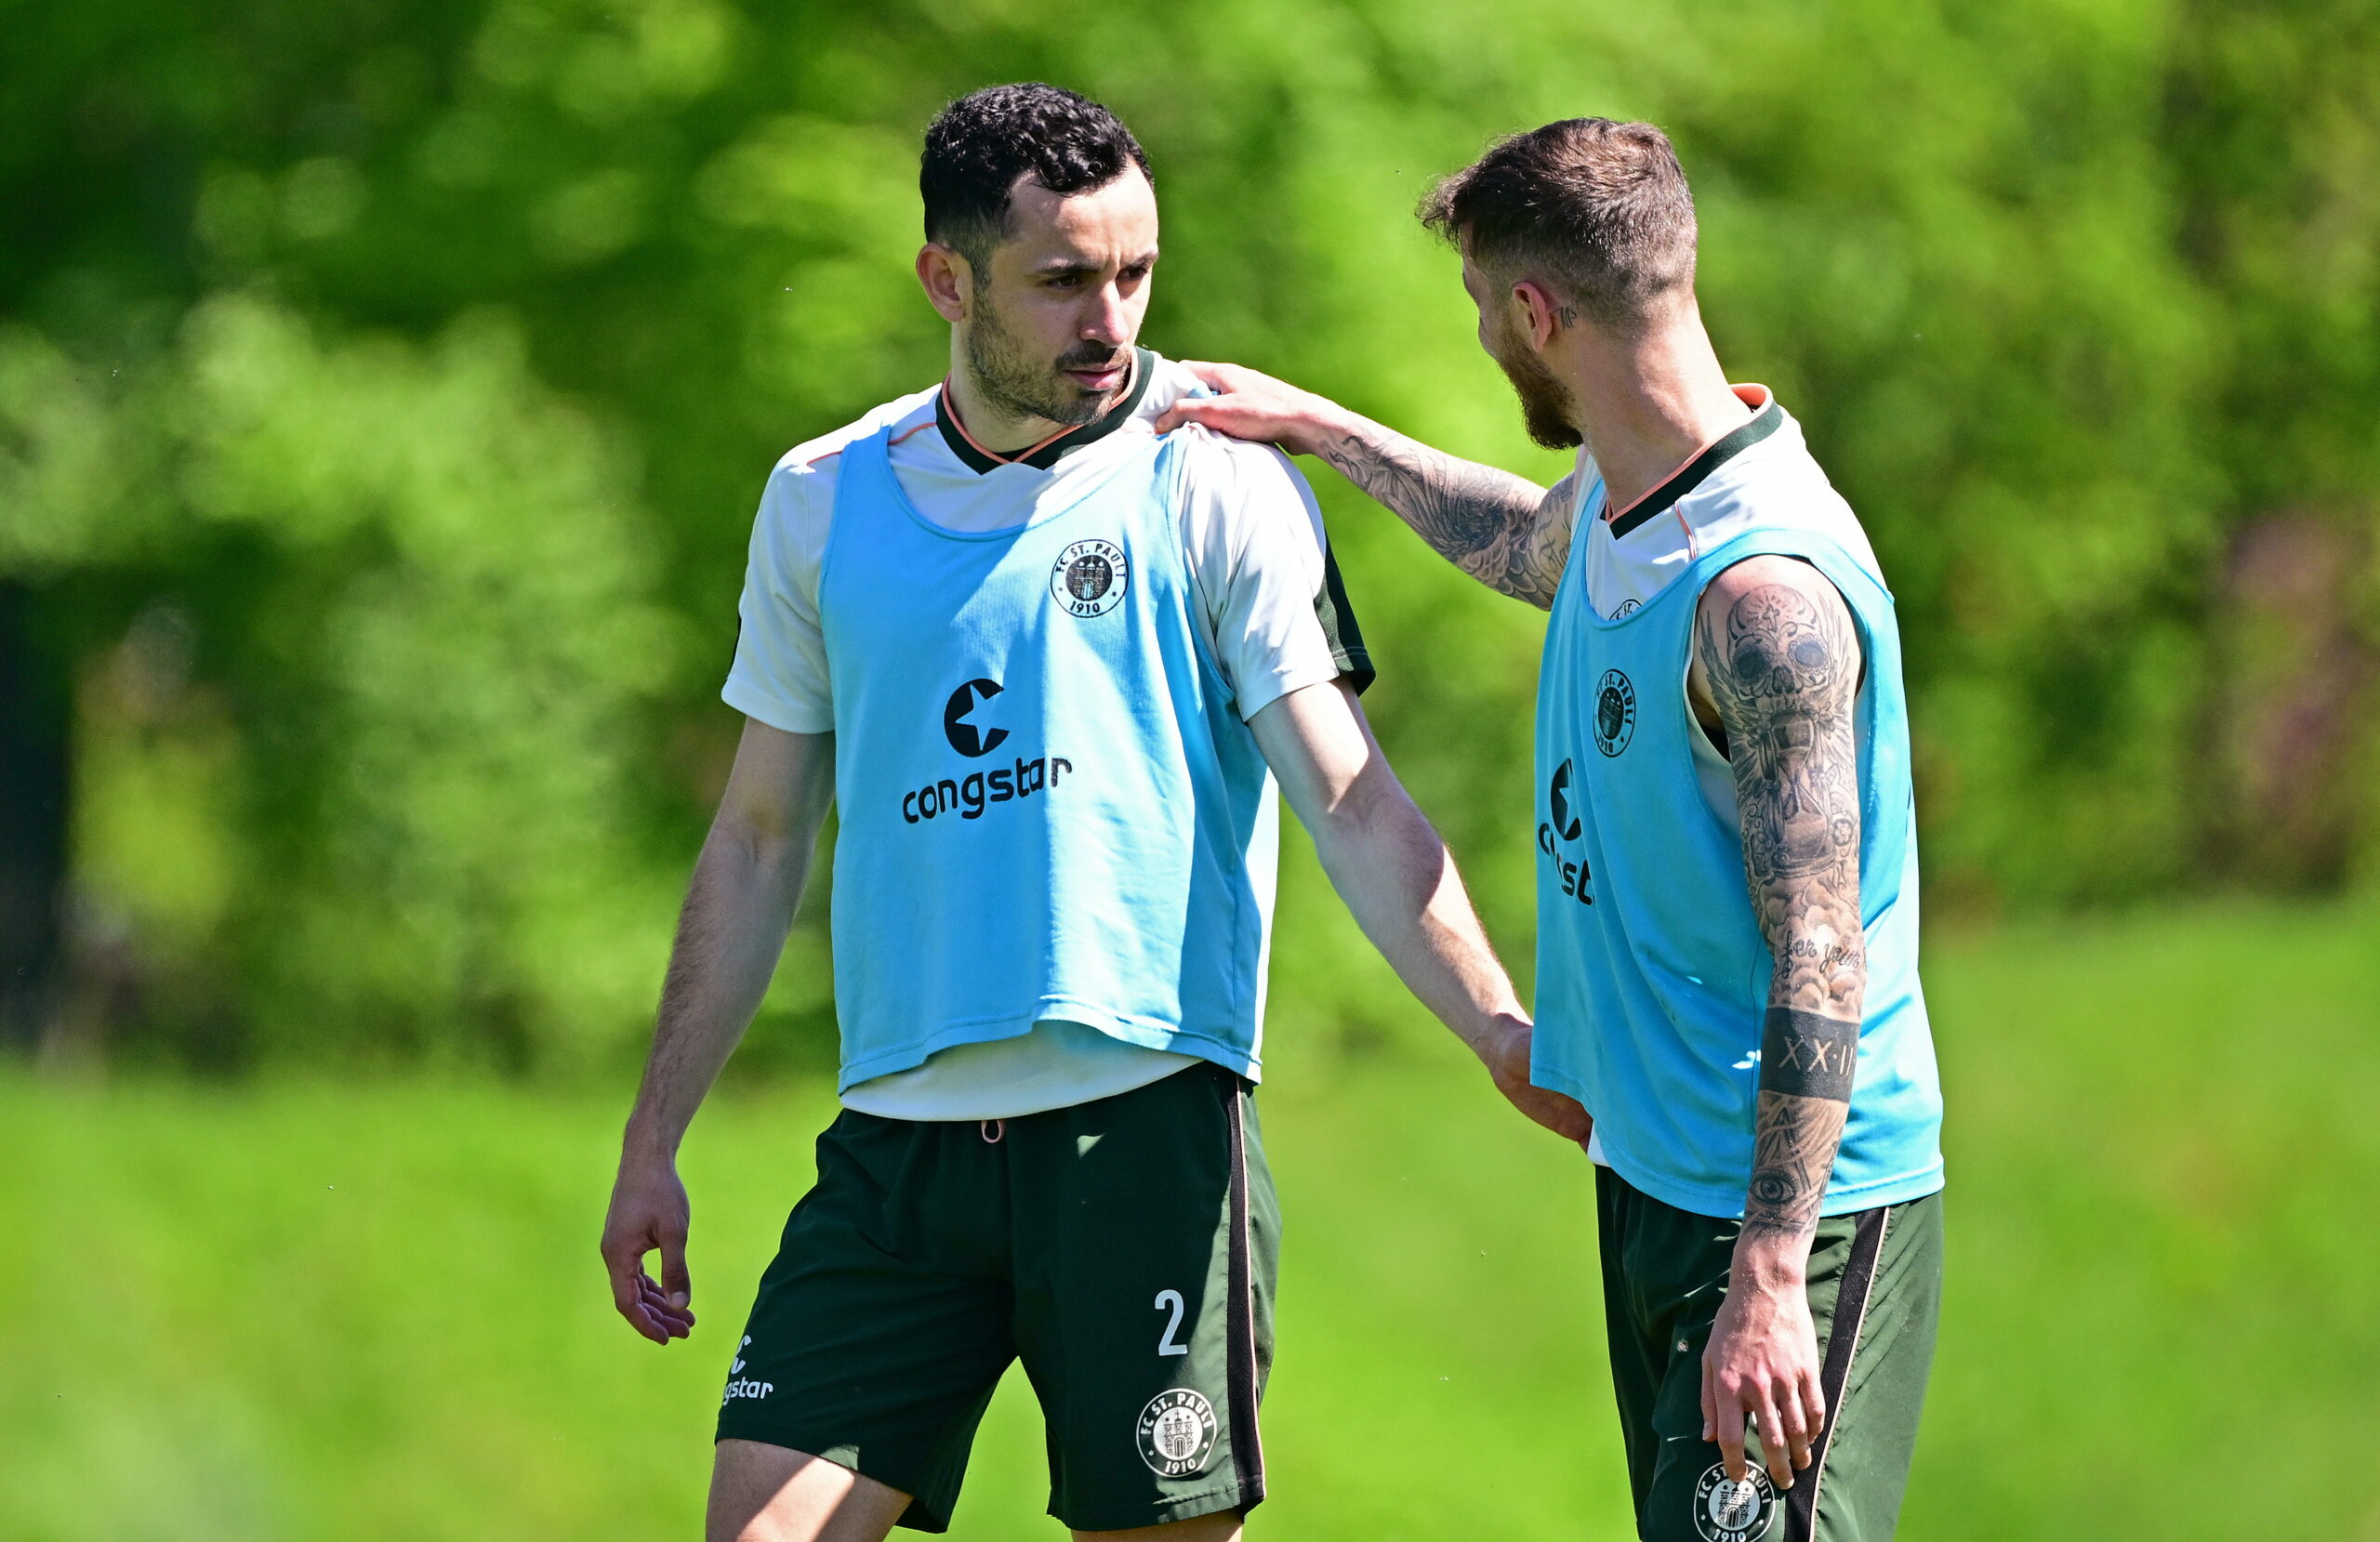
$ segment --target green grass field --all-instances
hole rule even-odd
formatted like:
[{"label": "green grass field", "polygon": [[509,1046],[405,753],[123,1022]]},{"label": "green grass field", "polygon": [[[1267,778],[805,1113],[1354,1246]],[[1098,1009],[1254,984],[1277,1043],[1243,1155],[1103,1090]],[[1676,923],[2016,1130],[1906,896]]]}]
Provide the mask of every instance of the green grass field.
[{"label": "green grass field", "polygon": [[[436,1086],[68,1087],[0,1079],[0,1217],[16,1271],[0,1332],[0,1538],[19,1542],[655,1538],[694,1535],[717,1387],[757,1273],[808,1173],[808,1141],[830,1103],[813,1085],[725,1098],[699,1120],[684,1161],[695,1205],[696,1338],[661,1351],[614,1320],[593,1250],[622,1099]],[[2380,1244],[2371,1214],[2380,1185],[2380,928],[2370,912],[2255,910],[2020,929],[1935,946],[1929,976],[1950,1096],[1951,1274],[1937,1377],[1903,1535],[1915,1538],[2380,1538],[2366,1462],[2380,1433]],[[1589,1174],[1577,1153],[1517,1123],[1453,1053],[1286,1073],[1265,1094],[1266,1129],[1288,1214],[1279,1360],[1265,1420],[1275,1494],[1250,1531],[1284,1542],[1627,1537],[1631,1533],[1601,1355]],[[985,1428],[955,1535],[1046,1538],[1038,1419],[1012,1377]]]}]

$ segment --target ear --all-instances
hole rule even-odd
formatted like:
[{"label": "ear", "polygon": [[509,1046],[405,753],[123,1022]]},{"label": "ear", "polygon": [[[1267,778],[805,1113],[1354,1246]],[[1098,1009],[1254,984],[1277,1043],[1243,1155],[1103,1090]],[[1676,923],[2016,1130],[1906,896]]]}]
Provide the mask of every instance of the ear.
[{"label": "ear", "polygon": [[933,308],[946,321],[956,325],[968,318],[972,303],[973,273],[966,258],[954,248],[936,243],[929,243],[921,248],[916,260],[917,276]]},{"label": "ear", "polygon": [[1576,322],[1576,309],[1559,300],[1543,285],[1531,279],[1514,283],[1511,291],[1513,302],[1520,309],[1524,330],[1536,349],[1542,351],[1557,333]]}]

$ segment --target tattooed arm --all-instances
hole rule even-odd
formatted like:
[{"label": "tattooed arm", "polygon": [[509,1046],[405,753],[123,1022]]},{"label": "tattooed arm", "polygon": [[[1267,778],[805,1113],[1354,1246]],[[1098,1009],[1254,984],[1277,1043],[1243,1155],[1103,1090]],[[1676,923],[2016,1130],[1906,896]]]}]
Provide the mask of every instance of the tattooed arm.
[{"label": "tattooed arm", "polygon": [[1848,1112],[1866,978],[1858,865],[1860,822],[1852,712],[1862,660],[1847,606],[1817,570],[1792,558],[1759,557],[1735,566],[1712,582],[1698,604],[1688,690],[1698,714],[1723,729],[1735,775],[1750,901],[1776,965],[1764,1020],[1752,1175],[1726,1293],[1704,1360],[1703,1410],[1732,1476],[1742,1476],[1745,1417],[1756,1422],[1772,1477],[1788,1488],[1826,1417],[1815,1335],[1806,1298],[1806,1259]]},{"label": "tattooed arm", "polygon": [[1348,415],[1323,442],[1318,454],[1350,481],[1398,515],[1439,554],[1492,589],[1544,610],[1551,608],[1571,545],[1574,478],[1567,476],[1549,490],[1493,468],[1451,457],[1367,419]]},{"label": "tattooed arm", "polygon": [[1187,366],[1222,395],[1181,401],[1157,422],[1160,433],[1191,421],[1234,437],[1273,442],[1292,453],[1317,455],[1398,515],[1439,554],[1496,591],[1548,610],[1567,560],[1572,530],[1573,479],[1567,477],[1550,490],[1501,469],[1452,457],[1314,395],[1251,370],[1230,364],[1194,363]]}]

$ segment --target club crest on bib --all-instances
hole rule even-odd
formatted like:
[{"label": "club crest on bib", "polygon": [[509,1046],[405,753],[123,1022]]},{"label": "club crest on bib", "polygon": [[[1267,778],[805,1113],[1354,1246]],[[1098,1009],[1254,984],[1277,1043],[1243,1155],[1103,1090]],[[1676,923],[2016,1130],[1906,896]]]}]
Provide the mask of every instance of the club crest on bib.
[{"label": "club crest on bib", "polygon": [[1633,685],[1626,675],[1616,669],[1606,671],[1600,681],[1594,706],[1594,733],[1597,746],[1606,757],[1616,757],[1625,750],[1632,737],[1636,718],[1636,699]]},{"label": "club crest on bib", "polygon": [[1051,571],[1051,587],[1053,598],[1071,614],[1080,619],[1105,615],[1121,602],[1129,586],[1130,570],[1125,551],[1115,542],[1094,538],[1073,543],[1062,550]]},{"label": "club crest on bib", "polygon": [[1213,1454],[1219,1426],[1211,1404],[1203,1394],[1192,1389],[1174,1389],[1159,1394],[1144,1408],[1136,1423],[1137,1444],[1145,1464],[1162,1478],[1188,1477],[1204,1470]]},{"label": "club crest on bib", "polygon": [[1768,1535],[1776,1516],[1776,1492],[1765,1469],[1752,1465],[1742,1482],[1729,1479],[1723,1464],[1714,1464],[1700,1477],[1693,1500],[1693,1515],[1699,1535],[1708,1542],[1762,1542]]}]

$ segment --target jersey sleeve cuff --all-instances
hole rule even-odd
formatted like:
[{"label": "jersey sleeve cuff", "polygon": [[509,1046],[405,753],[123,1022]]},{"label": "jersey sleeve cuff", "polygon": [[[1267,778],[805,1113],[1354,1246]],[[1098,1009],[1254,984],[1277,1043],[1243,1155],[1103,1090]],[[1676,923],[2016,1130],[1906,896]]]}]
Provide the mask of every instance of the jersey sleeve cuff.
[{"label": "jersey sleeve cuff", "polygon": [[721,690],[721,699],[730,706],[753,719],[787,733],[813,734],[831,732],[834,727],[831,711],[800,707],[772,696],[743,680],[731,676]]},{"label": "jersey sleeve cuff", "polygon": [[1293,692],[1314,685],[1329,683],[1349,673],[1344,667],[1324,668],[1317,665],[1269,673],[1253,681],[1242,683],[1236,694],[1235,707],[1243,721],[1248,721],[1275,702]]},{"label": "jersey sleeve cuff", "polygon": [[1377,673],[1368,650],[1359,640],[1352,644],[1333,643],[1333,659],[1337,668],[1337,678],[1346,679],[1354,693],[1360,696],[1376,681]]}]

